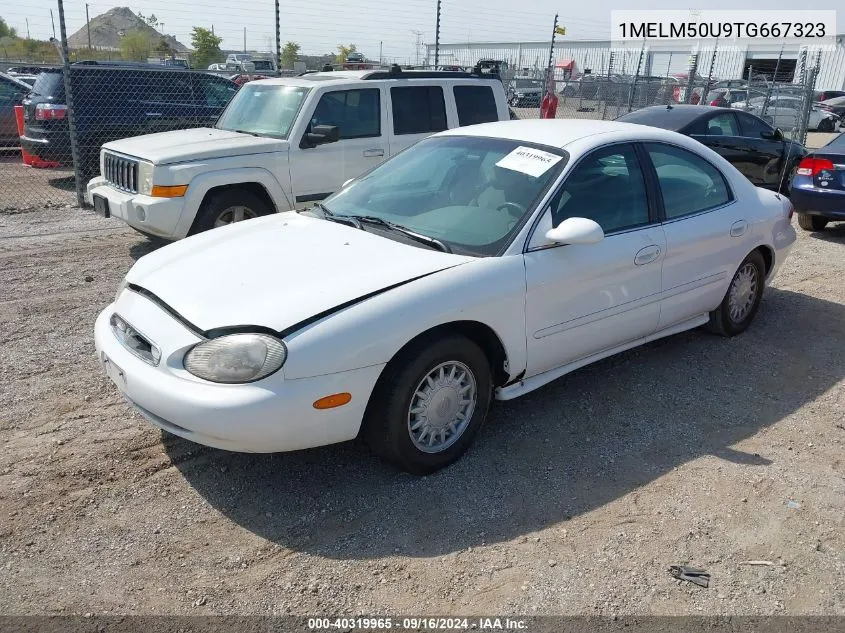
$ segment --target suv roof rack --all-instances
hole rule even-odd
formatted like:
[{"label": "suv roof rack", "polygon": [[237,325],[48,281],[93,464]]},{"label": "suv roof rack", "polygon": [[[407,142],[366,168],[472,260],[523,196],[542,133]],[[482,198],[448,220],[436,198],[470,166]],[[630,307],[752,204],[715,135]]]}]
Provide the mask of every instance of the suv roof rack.
[{"label": "suv roof rack", "polygon": [[470,72],[456,71],[420,70],[404,70],[395,63],[386,71],[382,70],[369,73],[362,78],[365,80],[377,80],[407,78],[416,78],[421,79],[436,78],[440,79],[445,78],[461,78],[486,79],[493,78],[489,75],[484,75]]}]

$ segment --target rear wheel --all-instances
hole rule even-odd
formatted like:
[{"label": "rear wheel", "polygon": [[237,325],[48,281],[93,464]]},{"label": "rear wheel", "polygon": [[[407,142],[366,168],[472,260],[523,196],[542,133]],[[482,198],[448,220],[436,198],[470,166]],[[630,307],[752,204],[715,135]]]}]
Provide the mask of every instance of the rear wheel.
[{"label": "rear wheel", "polygon": [[466,451],[485,420],[491,399],[492,379],[490,364],[484,352],[476,343],[460,335],[449,335],[433,339],[423,339],[406,349],[387,366],[368,407],[362,431],[365,440],[377,455],[401,469],[417,475],[429,474],[454,462]]},{"label": "rear wheel", "polygon": [[824,229],[829,222],[826,218],[819,216],[811,215],[803,213],[798,213],[798,221],[799,227],[806,231],[820,231]]},{"label": "rear wheel", "polygon": [[745,331],[753,320],[759,308],[765,282],[765,263],[761,254],[755,250],[748,255],[735,273],[724,299],[717,309],[710,313],[710,319],[707,327],[713,332],[723,336],[732,337]]},{"label": "rear wheel", "polygon": [[269,214],[273,211],[262,199],[250,192],[242,189],[228,189],[217,193],[213,193],[208,196],[201,207],[199,212],[189,233],[191,235],[233,223],[255,218]]},{"label": "rear wheel", "polygon": [[817,128],[819,132],[833,132],[835,128],[835,125],[832,119],[824,118],[819,123],[818,128]]}]

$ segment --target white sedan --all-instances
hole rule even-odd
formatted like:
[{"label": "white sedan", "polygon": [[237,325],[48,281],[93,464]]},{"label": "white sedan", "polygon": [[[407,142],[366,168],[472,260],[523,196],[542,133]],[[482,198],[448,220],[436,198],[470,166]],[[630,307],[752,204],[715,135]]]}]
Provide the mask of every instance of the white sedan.
[{"label": "white sedan", "polygon": [[167,246],[138,260],[94,326],[99,361],[128,400],[154,425],[195,442],[232,451],[271,452],[301,449],[362,437],[385,459],[412,473],[428,473],[448,465],[465,452],[485,420],[492,398],[509,401],[584,365],[653,340],[703,325],[727,337],[744,332],[757,313],[765,283],[775,275],[795,240],[790,202],[775,193],[755,187],[718,154],[684,135],[639,125],[601,121],[523,120],[460,128],[432,136],[354,181],[310,211],[283,213],[216,229]]}]

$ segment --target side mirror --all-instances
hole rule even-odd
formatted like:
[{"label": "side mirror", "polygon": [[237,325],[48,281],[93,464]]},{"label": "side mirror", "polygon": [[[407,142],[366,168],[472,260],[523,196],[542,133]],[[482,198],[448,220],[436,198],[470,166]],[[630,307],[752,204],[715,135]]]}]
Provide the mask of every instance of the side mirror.
[{"label": "side mirror", "polygon": [[604,232],[600,225],[594,221],[586,218],[574,217],[565,220],[555,227],[546,232],[545,236],[550,242],[562,244],[581,245],[594,244],[604,240]]},{"label": "side mirror", "polygon": [[768,140],[773,140],[778,141],[783,140],[783,133],[779,128],[775,128],[772,132],[762,132],[761,135],[762,138]]},{"label": "side mirror", "polygon": [[305,134],[300,145],[303,148],[313,148],[319,145],[337,142],[339,141],[339,130],[337,126],[325,125],[317,125],[312,127],[312,131]]}]

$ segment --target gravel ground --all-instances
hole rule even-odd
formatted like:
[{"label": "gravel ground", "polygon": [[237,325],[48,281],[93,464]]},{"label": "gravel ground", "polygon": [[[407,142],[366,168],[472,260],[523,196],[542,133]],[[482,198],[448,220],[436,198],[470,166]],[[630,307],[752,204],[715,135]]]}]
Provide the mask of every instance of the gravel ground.
[{"label": "gravel ground", "polygon": [[[208,449],[158,432],[127,406],[95,362],[91,326],[131,263],[155,246],[119,223],[74,208],[0,213],[0,558],[0,605],[6,614],[484,614],[845,614],[845,284],[845,226],[812,235],[799,231],[799,243],[766,297],[755,324],[745,335],[728,340],[694,330],[584,368],[522,399],[497,405],[473,449],[455,466],[425,479],[399,474],[371,458],[354,443],[290,454],[242,455]],[[670,578],[666,566],[679,563],[705,567],[713,576],[708,590]]]}]

